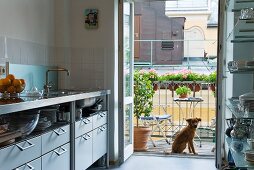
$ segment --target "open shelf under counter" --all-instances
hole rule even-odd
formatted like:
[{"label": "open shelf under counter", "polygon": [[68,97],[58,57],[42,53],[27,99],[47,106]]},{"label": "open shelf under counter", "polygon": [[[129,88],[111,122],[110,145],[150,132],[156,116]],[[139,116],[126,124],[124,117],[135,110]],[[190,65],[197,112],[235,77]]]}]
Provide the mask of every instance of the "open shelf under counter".
[{"label": "open shelf under counter", "polygon": [[0,149],[7,147],[11,145],[15,145],[15,144],[23,141],[28,140],[35,137],[40,136],[43,134],[44,134],[55,129],[57,129],[67,125],[69,125],[69,123],[65,122],[60,122],[52,124],[50,127],[43,129],[45,130],[38,131],[34,131],[30,134],[25,136],[16,138],[15,141],[15,142],[1,146],[0,145]]}]

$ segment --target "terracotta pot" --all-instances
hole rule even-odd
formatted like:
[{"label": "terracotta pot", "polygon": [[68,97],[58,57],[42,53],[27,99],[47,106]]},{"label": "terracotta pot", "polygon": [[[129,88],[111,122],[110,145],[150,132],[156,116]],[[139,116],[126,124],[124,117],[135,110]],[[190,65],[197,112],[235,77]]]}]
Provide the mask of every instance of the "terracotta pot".
[{"label": "terracotta pot", "polygon": [[153,84],[153,90],[156,91],[158,90],[158,84]]},{"label": "terracotta pot", "polygon": [[169,84],[168,87],[169,90],[174,91],[180,86],[176,84],[175,85]]},{"label": "terracotta pot", "polygon": [[193,85],[195,84],[189,84],[188,86],[191,90],[192,91],[196,90],[194,91],[197,92],[201,90],[201,86],[202,85],[198,84]]},{"label": "terracotta pot", "polygon": [[178,98],[187,98],[187,94],[182,94],[178,96],[180,97]]},{"label": "terracotta pot", "polygon": [[147,144],[151,131],[152,130],[148,127],[134,127],[134,151],[147,151]]},{"label": "terracotta pot", "polygon": [[211,84],[210,87],[210,89],[214,92],[216,89],[216,85],[215,84]]}]

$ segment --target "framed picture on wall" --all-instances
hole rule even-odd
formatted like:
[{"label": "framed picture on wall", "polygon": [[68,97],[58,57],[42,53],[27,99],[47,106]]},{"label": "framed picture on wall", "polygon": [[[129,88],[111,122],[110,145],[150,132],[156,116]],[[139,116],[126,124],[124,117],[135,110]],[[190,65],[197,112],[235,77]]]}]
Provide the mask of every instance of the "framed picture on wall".
[{"label": "framed picture on wall", "polygon": [[98,27],[98,9],[86,9],[84,10],[85,20],[85,28],[90,29],[97,29]]}]

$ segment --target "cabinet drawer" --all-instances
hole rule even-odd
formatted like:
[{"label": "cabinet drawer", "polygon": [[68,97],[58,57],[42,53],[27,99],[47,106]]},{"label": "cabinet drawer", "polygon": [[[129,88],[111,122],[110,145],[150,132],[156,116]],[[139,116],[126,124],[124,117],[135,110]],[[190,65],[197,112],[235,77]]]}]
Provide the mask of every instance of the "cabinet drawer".
[{"label": "cabinet drawer", "polygon": [[87,169],[91,164],[92,166],[92,132],[89,132],[75,139],[75,170],[83,170]]},{"label": "cabinet drawer", "polygon": [[26,163],[26,164],[14,169],[15,170],[41,170],[41,158],[39,158],[35,160],[28,163]]},{"label": "cabinet drawer", "polygon": [[99,127],[94,130],[93,131],[93,162],[94,162],[104,155],[107,151],[107,126],[106,124],[104,125]]},{"label": "cabinet drawer", "polygon": [[93,118],[93,127],[94,129],[100,126],[105,124],[106,122],[107,124],[107,112],[105,111],[103,112],[98,112],[98,114],[94,115]]},{"label": "cabinet drawer", "polygon": [[41,136],[30,139],[24,141],[10,146],[6,148],[1,149],[0,152],[0,169],[6,170],[10,170],[14,168],[18,167],[38,157],[40,157],[41,153]]},{"label": "cabinet drawer", "polygon": [[80,136],[92,130],[92,117],[87,117],[89,118],[84,118],[79,121],[78,120],[75,124],[75,138]]},{"label": "cabinet drawer", "polygon": [[57,148],[50,152],[45,155],[42,156],[42,170],[70,170],[70,144],[68,143],[64,145]]},{"label": "cabinet drawer", "polygon": [[53,130],[47,133],[42,135],[42,154],[44,154],[66,143],[70,141],[70,126],[68,125]]}]

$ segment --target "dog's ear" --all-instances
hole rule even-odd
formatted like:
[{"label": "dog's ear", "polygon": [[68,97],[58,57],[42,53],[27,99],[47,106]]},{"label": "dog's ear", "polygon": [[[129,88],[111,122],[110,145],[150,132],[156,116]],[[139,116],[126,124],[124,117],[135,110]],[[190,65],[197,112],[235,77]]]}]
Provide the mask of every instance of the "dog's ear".
[{"label": "dog's ear", "polygon": [[201,121],[201,118],[195,118],[199,121]]},{"label": "dog's ear", "polygon": [[190,118],[185,120],[188,121],[186,122],[190,123],[192,119]]}]

